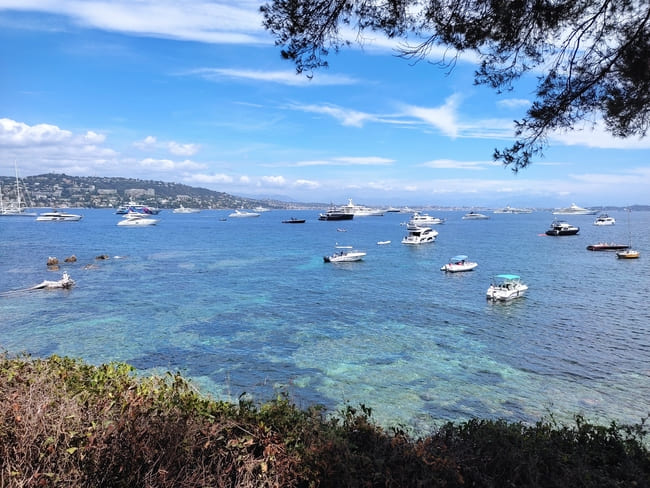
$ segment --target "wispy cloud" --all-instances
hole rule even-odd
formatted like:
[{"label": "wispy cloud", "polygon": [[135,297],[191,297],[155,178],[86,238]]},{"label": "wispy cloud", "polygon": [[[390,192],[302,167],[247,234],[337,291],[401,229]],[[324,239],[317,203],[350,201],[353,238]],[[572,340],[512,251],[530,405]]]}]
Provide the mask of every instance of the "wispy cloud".
[{"label": "wispy cloud", "polygon": [[457,112],[460,101],[460,95],[452,95],[446,99],[444,105],[430,108],[426,107],[407,105],[403,108],[404,115],[417,119],[427,124],[436,128],[446,135],[453,138],[457,137],[459,132],[459,125]]},{"label": "wispy cloud", "polygon": [[147,151],[163,149],[168,151],[172,154],[178,156],[191,156],[196,154],[200,150],[200,145],[192,143],[181,143],[174,141],[158,141],[155,136],[148,136],[143,139],[133,143],[133,146],[143,151]]},{"label": "wispy cloud", "polygon": [[419,166],[437,169],[475,170],[485,170],[491,167],[500,166],[502,163],[491,161],[461,161],[445,159],[441,159],[439,160],[434,160],[423,163]]},{"label": "wispy cloud", "polygon": [[291,165],[293,166],[299,167],[318,166],[385,166],[392,165],[395,161],[392,159],[371,156],[369,157],[337,157],[329,159],[301,161]]},{"label": "wispy cloud", "polygon": [[236,2],[222,1],[188,0],[177,1],[173,0],[113,0],[109,2],[97,0],[59,0],[55,2],[47,0],[3,0],[0,9],[48,13],[66,16],[76,23],[85,27],[156,37],[196,41],[207,43],[247,44],[272,43],[270,36],[262,29],[259,7],[264,2],[260,0],[240,0]]},{"label": "wispy cloud", "polygon": [[198,76],[204,79],[215,82],[222,82],[234,79],[274,83],[292,86],[326,86],[349,85],[360,83],[357,79],[343,75],[331,75],[320,73],[310,78],[302,74],[298,74],[293,70],[281,70],[271,71],[225,68],[200,68],[179,73],[181,75]]}]

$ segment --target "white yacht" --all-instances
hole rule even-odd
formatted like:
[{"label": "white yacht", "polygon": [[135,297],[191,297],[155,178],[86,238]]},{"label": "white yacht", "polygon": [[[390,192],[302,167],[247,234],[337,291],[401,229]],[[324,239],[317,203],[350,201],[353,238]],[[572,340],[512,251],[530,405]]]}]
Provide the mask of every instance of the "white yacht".
[{"label": "white yacht", "polygon": [[157,219],[151,218],[148,214],[144,214],[135,212],[130,212],[123,215],[123,219],[116,224],[119,226],[148,226],[155,225],[160,221]]},{"label": "white yacht", "polygon": [[409,234],[402,239],[402,244],[416,245],[433,242],[438,234],[438,232],[434,230],[429,227],[408,227]]},{"label": "white yacht", "polygon": [[348,204],[337,207],[338,211],[360,217],[365,216],[383,216],[384,210],[380,209],[372,208],[365,206],[352,203],[352,199],[348,199]]},{"label": "white yacht", "polygon": [[512,274],[501,274],[494,277],[494,280],[487,290],[486,295],[486,299],[494,301],[506,301],[523,296],[528,289],[528,286],[522,282],[520,276]]},{"label": "white yacht", "polygon": [[76,214],[72,214],[54,210],[51,212],[46,212],[42,213],[37,216],[36,221],[78,221],[82,219],[82,215]]},{"label": "white yacht", "polygon": [[259,217],[260,213],[248,211],[246,210],[235,210],[234,212],[228,215],[228,217],[235,218],[244,218]]},{"label": "white yacht", "polygon": [[426,213],[414,212],[407,224],[408,227],[426,227],[426,226],[442,224],[446,221],[444,219],[432,216]]},{"label": "white yacht", "polygon": [[174,209],[173,212],[174,213],[188,214],[191,213],[198,213],[201,211],[200,209],[184,207],[185,206],[181,205],[179,207]]},{"label": "white yacht", "polygon": [[594,225],[599,226],[605,226],[614,225],[616,222],[615,218],[611,217],[604,213],[595,218]]},{"label": "white yacht", "polygon": [[557,209],[552,212],[553,215],[594,215],[599,211],[595,210],[592,210],[578,206],[573,202],[570,207],[563,208]]}]

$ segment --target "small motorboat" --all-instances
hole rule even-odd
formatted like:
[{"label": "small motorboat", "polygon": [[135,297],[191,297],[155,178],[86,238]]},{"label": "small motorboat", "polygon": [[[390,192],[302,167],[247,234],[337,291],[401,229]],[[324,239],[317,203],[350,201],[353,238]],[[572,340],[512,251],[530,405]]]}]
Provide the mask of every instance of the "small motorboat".
[{"label": "small motorboat", "polygon": [[587,246],[586,249],[592,251],[615,251],[624,250],[629,248],[629,246],[624,244],[610,243],[601,243],[603,242]]},{"label": "small motorboat", "polygon": [[640,257],[640,253],[638,250],[628,249],[624,249],[626,250],[621,250],[616,252],[616,254],[617,258],[622,259],[636,259]]},{"label": "small motorboat", "polygon": [[603,213],[596,218],[594,222],[594,225],[598,226],[602,226],[615,225],[616,221],[613,217],[608,216],[607,214]]},{"label": "small motorboat", "polygon": [[283,222],[281,223],[294,224],[301,224],[306,222],[306,219],[302,219],[292,218],[290,219],[281,221]]},{"label": "small motorboat", "polygon": [[549,236],[564,236],[575,235],[580,231],[579,227],[572,225],[565,221],[559,220],[554,220],[551,224],[549,229],[545,233]]},{"label": "small motorboat", "polygon": [[528,289],[527,285],[521,282],[520,276],[512,274],[501,274],[494,277],[493,281],[486,293],[486,299],[494,301],[508,301],[523,296]]},{"label": "small motorboat", "polygon": [[479,263],[468,261],[468,256],[464,255],[458,255],[451,258],[449,262],[440,268],[442,271],[451,272],[461,272],[470,271],[477,267]]},{"label": "small motorboat", "polygon": [[472,211],[469,212],[462,217],[463,220],[482,220],[489,219],[490,217],[484,214],[479,213]]},{"label": "small motorboat", "polygon": [[135,212],[131,212],[123,215],[123,219],[116,224],[119,226],[147,226],[156,225],[160,220],[152,218],[147,214],[143,214]]},{"label": "small motorboat", "polygon": [[329,263],[334,263],[353,262],[362,260],[366,255],[367,253],[361,251],[349,250],[342,250],[340,251],[328,256],[324,256],[324,262]]},{"label": "small motorboat", "polygon": [[387,245],[391,243],[391,241],[389,240],[385,240],[383,241],[379,241],[378,240],[377,245]]}]

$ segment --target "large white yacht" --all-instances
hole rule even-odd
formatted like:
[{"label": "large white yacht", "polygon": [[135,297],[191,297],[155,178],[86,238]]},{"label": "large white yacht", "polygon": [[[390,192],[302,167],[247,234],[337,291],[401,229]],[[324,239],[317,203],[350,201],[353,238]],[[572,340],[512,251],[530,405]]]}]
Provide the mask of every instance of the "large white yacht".
[{"label": "large white yacht", "polygon": [[383,216],[385,210],[365,206],[356,204],[353,203],[352,199],[348,199],[348,204],[337,207],[338,211],[360,217],[363,216]]},{"label": "large white yacht", "polygon": [[594,215],[599,211],[595,210],[592,210],[578,206],[573,202],[570,207],[562,208],[557,209],[552,212],[553,215]]}]

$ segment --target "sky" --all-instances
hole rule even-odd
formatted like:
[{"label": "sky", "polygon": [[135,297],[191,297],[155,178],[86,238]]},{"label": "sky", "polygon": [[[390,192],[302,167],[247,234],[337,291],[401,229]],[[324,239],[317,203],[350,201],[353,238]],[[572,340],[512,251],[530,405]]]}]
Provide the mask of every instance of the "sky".
[{"label": "sky", "polygon": [[354,45],[328,57],[329,68],[315,71],[312,78],[296,74],[293,63],[281,59],[280,49],[261,25],[260,0],[0,0],[0,175],[13,177],[15,165],[21,177],[52,172],[78,176],[114,176],[180,183],[247,197],[342,204],[349,200],[365,205],[498,207],[503,206],[546,207],[650,204],[650,138],[614,139],[600,126],[551,135],[544,156],[516,174],[491,158],[494,151],[512,145],[515,120],[522,118],[533,100],[535,79],[522,79],[513,91],[500,94],[472,83],[475,64],[471,56],[464,56],[452,71],[426,60],[415,63],[396,56],[395,44],[369,33],[361,46]]}]

